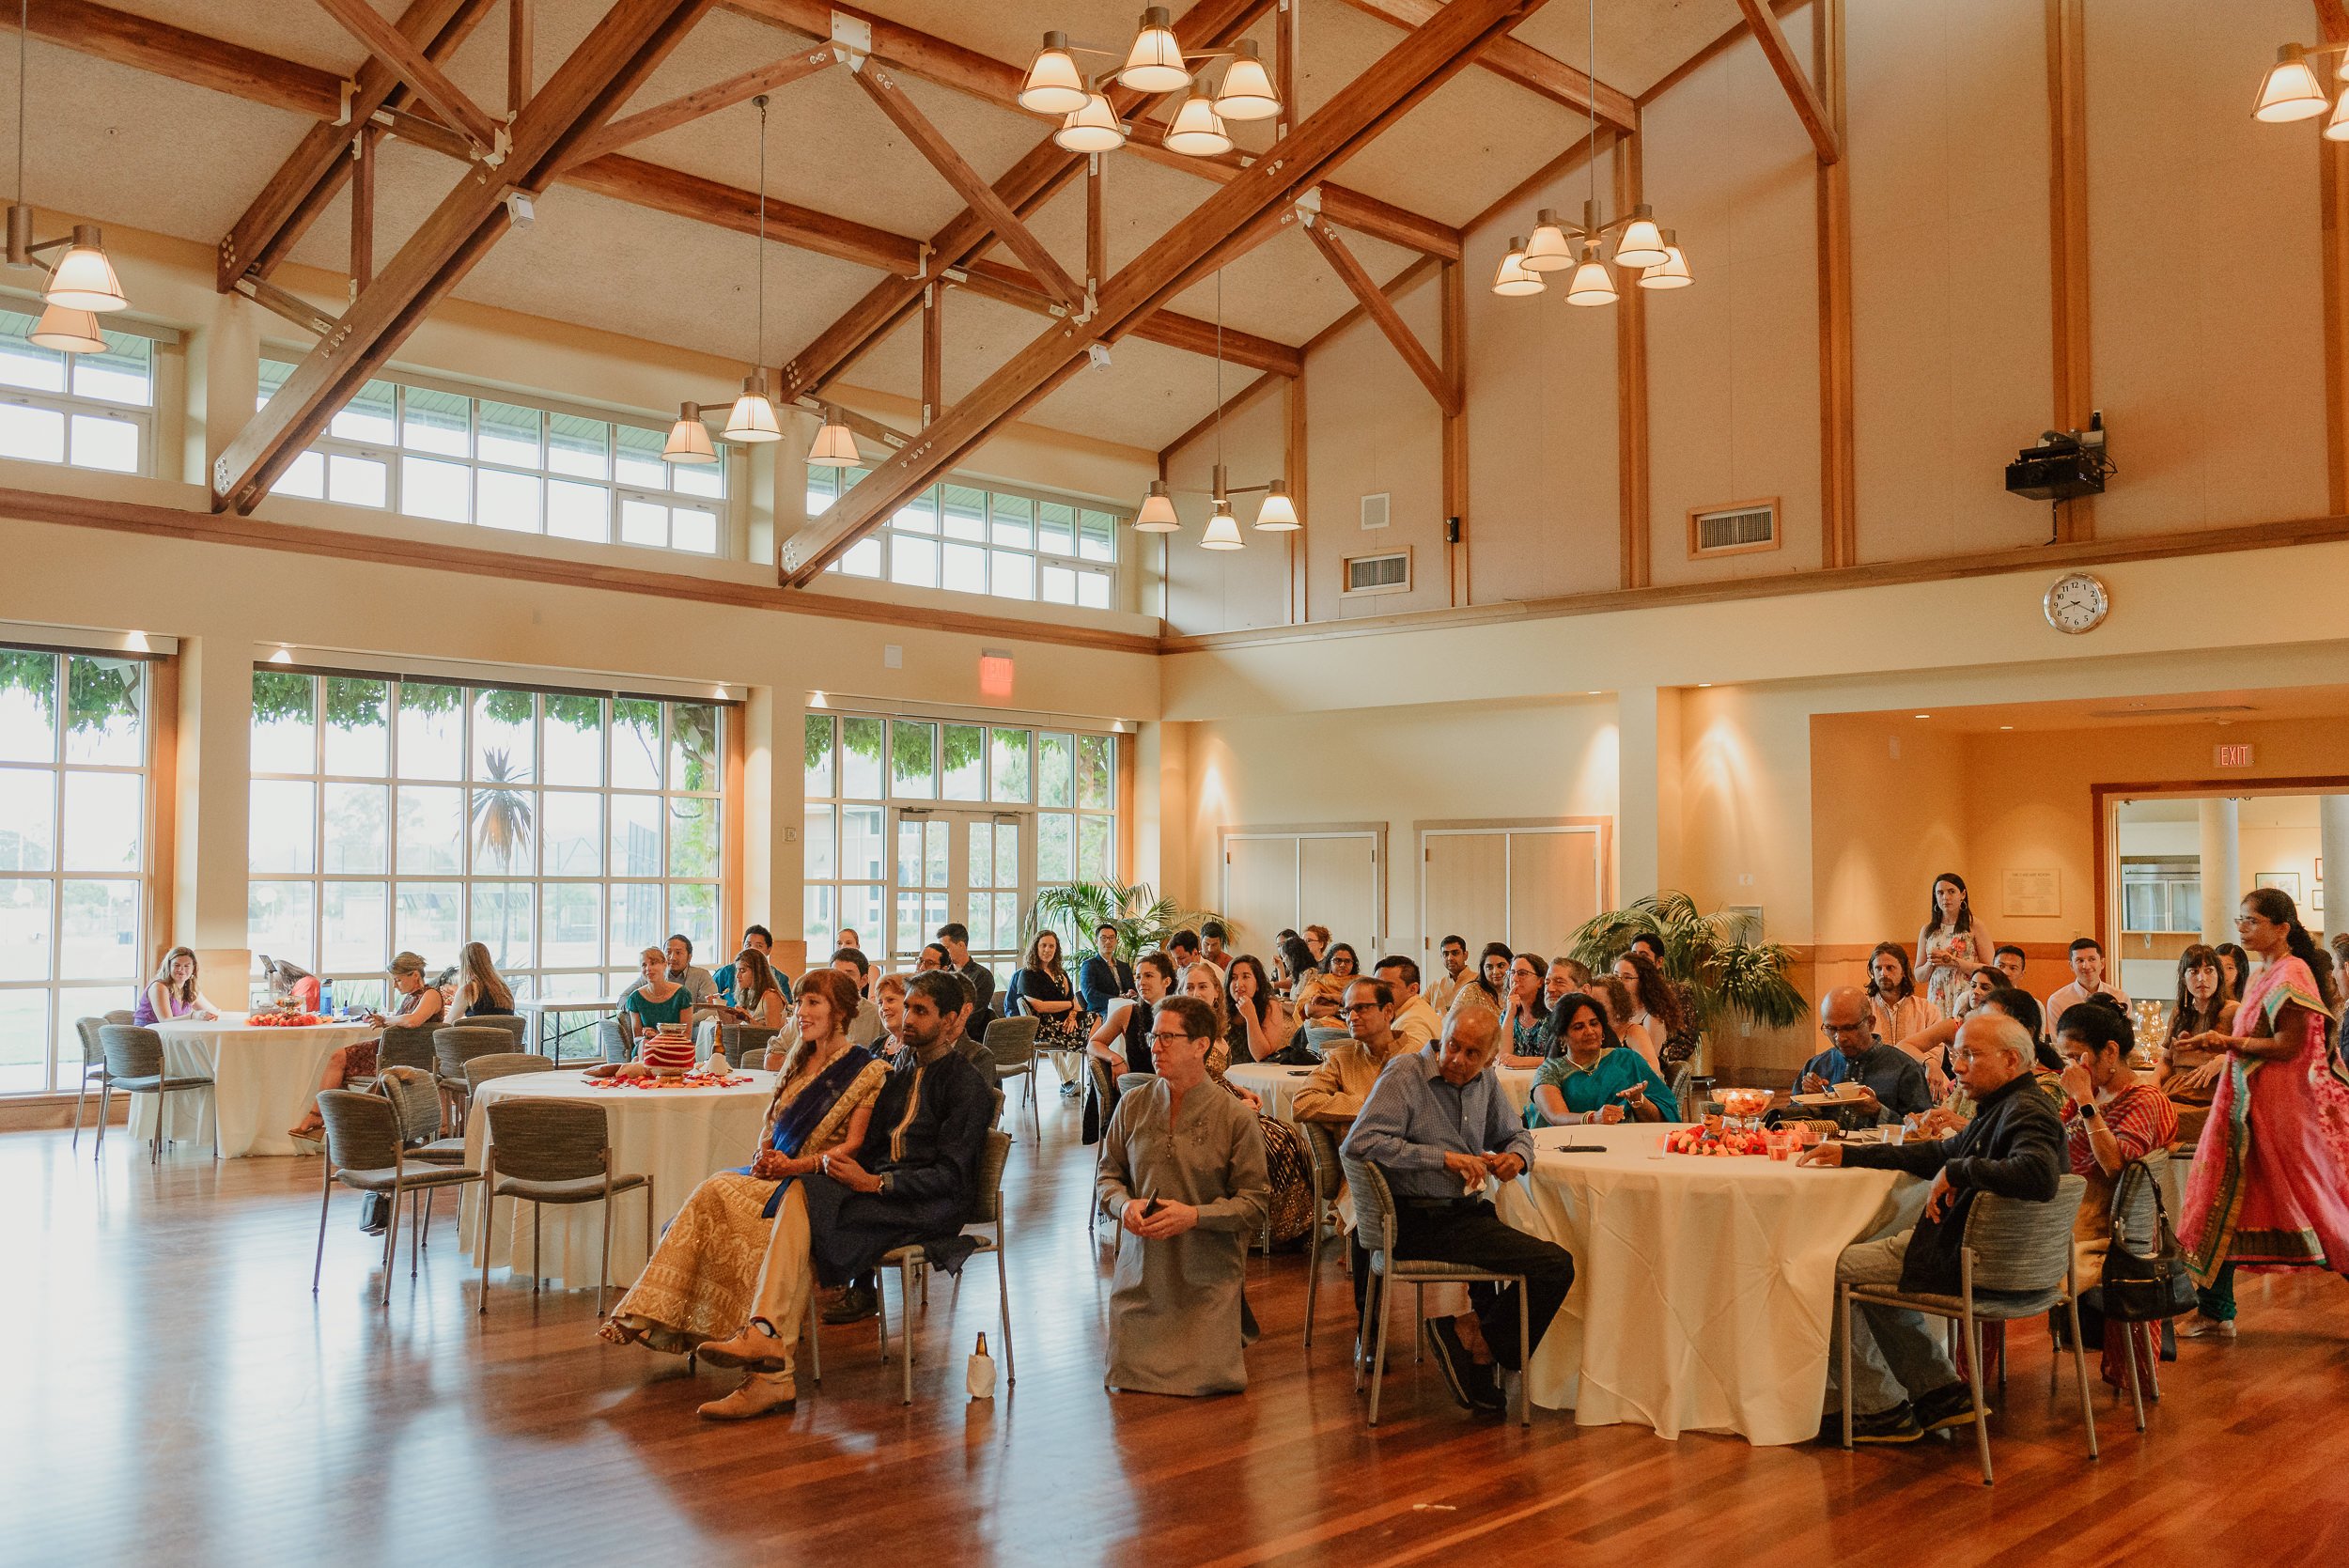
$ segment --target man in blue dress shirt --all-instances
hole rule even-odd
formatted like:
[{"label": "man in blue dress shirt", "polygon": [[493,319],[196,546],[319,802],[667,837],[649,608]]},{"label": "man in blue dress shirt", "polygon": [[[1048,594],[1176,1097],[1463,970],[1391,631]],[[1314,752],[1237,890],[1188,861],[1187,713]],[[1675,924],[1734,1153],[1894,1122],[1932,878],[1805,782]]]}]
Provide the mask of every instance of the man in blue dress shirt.
[{"label": "man in blue dress shirt", "polygon": [[[1921,1063],[1895,1044],[1874,1040],[1867,996],[1856,987],[1839,986],[1823,997],[1819,1008],[1820,1027],[1830,1042],[1829,1048],[1810,1059],[1796,1077],[1795,1094],[1831,1094],[1838,1083],[1856,1082],[1860,1090],[1848,1107],[1830,1108],[1840,1121],[1847,1110],[1859,1126],[1891,1121],[1929,1109],[1933,1102]],[[1801,1108],[1797,1114],[1807,1114],[1811,1108]]]},{"label": "man in blue dress shirt", "polygon": [[[1527,1170],[1534,1151],[1518,1109],[1489,1067],[1499,1042],[1499,1019],[1487,1009],[1463,1007],[1447,1018],[1442,1042],[1391,1061],[1372,1089],[1342,1147],[1346,1156],[1379,1166],[1396,1201],[1393,1256],[1441,1261],[1524,1276],[1531,1348],[1538,1345],[1572,1285],[1574,1262],[1563,1249],[1504,1224],[1485,1194],[1486,1179],[1514,1180]],[[1518,1372],[1518,1286],[1470,1285],[1471,1312],[1427,1322],[1425,1337],[1455,1399],[1464,1406],[1494,1412],[1506,1409],[1497,1370]]]}]

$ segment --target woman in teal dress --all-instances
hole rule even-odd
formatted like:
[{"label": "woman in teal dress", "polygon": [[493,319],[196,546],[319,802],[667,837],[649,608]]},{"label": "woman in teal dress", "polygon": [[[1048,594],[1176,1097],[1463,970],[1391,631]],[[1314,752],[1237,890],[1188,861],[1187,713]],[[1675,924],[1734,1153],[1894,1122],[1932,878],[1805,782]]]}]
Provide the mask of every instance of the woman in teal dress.
[{"label": "woman in teal dress", "polygon": [[1639,1051],[1620,1045],[1603,1004],[1586,993],[1575,992],[1563,997],[1553,1010],[1548,1027],[1557,1041],[1557,1050],[1537,1071],[1526,1123],[1534,1127],[1581,1123],[1671,1122],[1679,1120],[1678,1107],[1668,1086]]}]

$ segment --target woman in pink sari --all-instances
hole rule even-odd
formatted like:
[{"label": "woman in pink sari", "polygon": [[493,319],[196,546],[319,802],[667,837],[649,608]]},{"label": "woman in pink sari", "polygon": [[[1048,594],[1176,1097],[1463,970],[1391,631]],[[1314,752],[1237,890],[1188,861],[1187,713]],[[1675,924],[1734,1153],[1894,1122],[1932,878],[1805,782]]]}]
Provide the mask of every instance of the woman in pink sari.
[{"label": "woman in pink sari", "polygon": [[2180,1333],[2234,1335],[2233,1273],[2316,1267],[2349,1273],[2349,1083],[2334,1041],[2334,1015],[2338,1002],[2328,962],[2322,961],[2288,894],[2263,887],[2244,897],[2236,924],[2242,942],[2264,965],[2247,986],[2234,1027],[2246,1030],[2240,1036],[2209,1032],[2195,1043],[2227,1058],[2201,1139],[2180,1227],[2180,1240],[2198,1281],[2201,1311]]}]

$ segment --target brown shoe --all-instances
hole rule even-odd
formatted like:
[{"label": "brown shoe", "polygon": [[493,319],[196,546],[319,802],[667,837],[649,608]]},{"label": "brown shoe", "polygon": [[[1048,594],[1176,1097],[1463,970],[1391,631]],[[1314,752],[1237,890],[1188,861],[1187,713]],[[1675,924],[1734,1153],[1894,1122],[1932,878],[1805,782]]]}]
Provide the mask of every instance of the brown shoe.
[{"label": "brown shoe", "polygon": [[796,1386],[790,1372],[776,1374],[753,1373],[733,1391],[723,1398],[699,1405],[698,1413],[704,1419],[717,1421],[740,1421],[794,1410],[796,1404]]},{"label": "brown shoe", "polygon": [[791,1369],[791,1346],[775,1335],[763,1324],[754,1320],[730,1339],[705,1343],[696,1349],[699,1358],[716,1366],[787,1372]]}]

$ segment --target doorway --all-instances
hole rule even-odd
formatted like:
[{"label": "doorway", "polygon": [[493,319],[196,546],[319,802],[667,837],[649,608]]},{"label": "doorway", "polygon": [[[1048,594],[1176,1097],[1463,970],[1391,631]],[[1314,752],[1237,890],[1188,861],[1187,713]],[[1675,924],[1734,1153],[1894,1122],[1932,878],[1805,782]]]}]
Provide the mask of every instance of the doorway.
[{"label": "doorway", "polygon": [[968,926],[972,954],[1005,979],[1023,956],[1020,920],[1034,893],[1033,847],[1024,819],[1017,815],[908,807],[894,808],[892,874],[893,953],[909,956],[918,954],[941,925],[957,920]]}]

